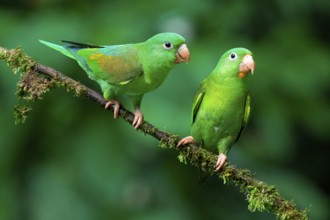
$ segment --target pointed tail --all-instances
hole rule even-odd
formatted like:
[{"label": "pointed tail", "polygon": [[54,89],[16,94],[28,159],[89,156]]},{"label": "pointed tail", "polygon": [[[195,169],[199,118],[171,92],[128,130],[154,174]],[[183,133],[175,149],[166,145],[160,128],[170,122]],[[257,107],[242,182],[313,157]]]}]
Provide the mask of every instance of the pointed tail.
[{"label": "pointed tail", "polygon": [[77,59],[73,56],[72,52],[71,52],[64,47],[59,45],[48,42],[47,41],[39,40],[39,42],[51,48],[56,50],[65,55],[73,59]]}]

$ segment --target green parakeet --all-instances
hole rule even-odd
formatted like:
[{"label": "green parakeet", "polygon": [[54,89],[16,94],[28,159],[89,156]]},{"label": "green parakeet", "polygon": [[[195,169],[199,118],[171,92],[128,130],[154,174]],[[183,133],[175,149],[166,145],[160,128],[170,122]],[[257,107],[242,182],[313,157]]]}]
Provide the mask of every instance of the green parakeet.
[{"label": "green parakeet", "polygon": [[184,145],[195,141],[203,144],[207,150],[219,152],[218,159],[215,166],[216,171],[220,170],[227,160],[227,154],[233,144],[237,141],[248,122],[250,115],[250,105],[251,99],[249,93],[249,73],[253,73],[255,65],[251,52],[244,48],[234,48],[224,53],[221,57],[216,67],[201,84],[195,97],[192,112],[191,136],[186,137],[179,141],[178,146]]},{"label": "green parakeet", "polygon": [[190,54],[183,37],[175,33],[160,33],[150,38],[144,42],[131,44],[104,46],[97,46],[88,44],[84,44],[65,41],[63,46],[40,40],[40,42],[48,46],[77,61],[84,71],[85,70],[89,77],[94,80],[100,85],[104,98],[108,100],[106,107],[107,108],[114,103],[114,118],[117,118],[120,105],[116,99],[116,95],[126,95],[130,97],[135,108],[133,125],[136,129],[143,121],[143,115],[140,109],[140,105],[144,94],[154,90],[159,87],[175,64],[184,62],[188,62],[190,58]]}]

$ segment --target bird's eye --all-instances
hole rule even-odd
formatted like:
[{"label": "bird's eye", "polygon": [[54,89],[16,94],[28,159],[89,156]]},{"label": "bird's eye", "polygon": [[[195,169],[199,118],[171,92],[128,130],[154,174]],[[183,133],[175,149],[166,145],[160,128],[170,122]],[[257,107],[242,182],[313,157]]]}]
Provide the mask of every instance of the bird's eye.
[{"label": "bird's eye", "polygon": [[237,58],[237,54],[233,52],[234,53],[229,54],[231,55],[229,56],[230,60],[236,60]]},{"label": "bird's eye", "polygon": [[165,42],[163,45],[165,49],[172,49],[173,47],[173,45],[169,42]]}]

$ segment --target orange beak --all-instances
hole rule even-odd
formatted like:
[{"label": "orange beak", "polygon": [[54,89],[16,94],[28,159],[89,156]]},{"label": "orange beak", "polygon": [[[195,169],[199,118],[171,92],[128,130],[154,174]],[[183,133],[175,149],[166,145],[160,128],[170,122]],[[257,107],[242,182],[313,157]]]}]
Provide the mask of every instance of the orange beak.
[{"label": "orange beak", "polygon": [[174,63],[178,64],[184,62],[189,62],[190,58],[190,53],[188,48],[186,44],[182,44],[179,48],[176,53],[176,58],[174,62]]}]

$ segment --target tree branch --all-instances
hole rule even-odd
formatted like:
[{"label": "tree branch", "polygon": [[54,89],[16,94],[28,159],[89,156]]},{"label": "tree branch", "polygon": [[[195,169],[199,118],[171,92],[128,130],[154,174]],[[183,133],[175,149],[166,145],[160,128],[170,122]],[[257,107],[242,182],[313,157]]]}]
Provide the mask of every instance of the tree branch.
[{"label": "tree branch", "polygon": [[[152,136],[159,140],[160,147],[168,148],[179,151],[178,157],[181,162],[188,163],[195,167],[199,167],[205,172],[211,175],[217,175],[225,183],[229,183],[239,187],[241,192],[246,195],[248,202],[248,208],[250,211],[271,212],[279,219],[288,220],[308,219],[306,209],[302,210],[298,210],[294,202],[287,200],[281,196],[274,186],[270,186],[254,177],[249,170],[243,169],[239,169],[232,165],[227,164],[223,167],[221,172],[215,173],[214,168],[217,159],[217,155],[211,153],[196,144],[191,144],[186,147],[178,149],[176,145],[180,138],[179,136],[160,130],[145,120],[137,130]],[[17,85],[17,96],[29,102],[41,99],[44,93],[55,87],[64,87],[67,91],[71,92],[76,96],[84,96],[94,101],[104,107],[107,101],[101,94],[76,81],[54,69],[50,67],[37,63],[29,57],[19,48],[10,50],[0,47],[0,58],[10,66],[14,73],[21,72],[21,78]],[[16,115],[24,121],[31,108],[23,105],[15,107]],[[134,115],[123,107],[120,107],[119,116],[132,125]],[[113,112],[113,105],[108,109]]]}]

